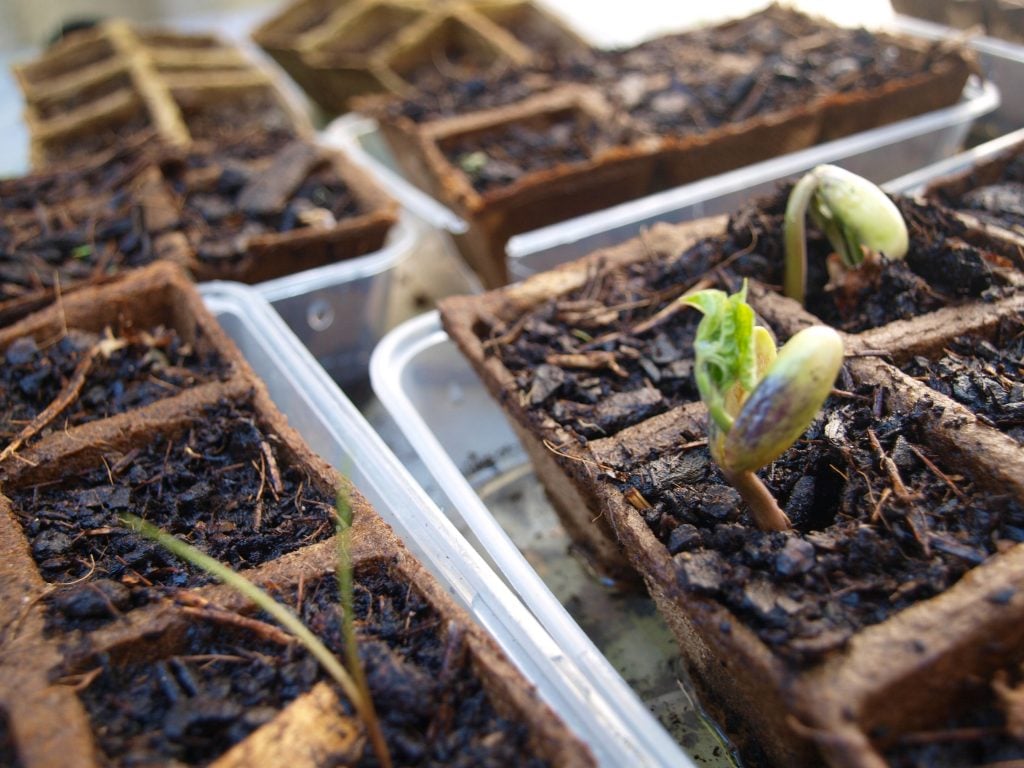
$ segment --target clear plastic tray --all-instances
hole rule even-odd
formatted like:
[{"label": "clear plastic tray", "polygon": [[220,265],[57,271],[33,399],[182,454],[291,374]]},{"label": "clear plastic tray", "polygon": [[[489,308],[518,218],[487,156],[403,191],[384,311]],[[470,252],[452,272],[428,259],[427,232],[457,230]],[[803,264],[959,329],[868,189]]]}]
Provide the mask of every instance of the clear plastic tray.
[{"label": "clear plastic tray", "polygon": [[[732,759],[713,726],[696,710],[674,641],[646,595],[618,592],[601,582],[570,550],[569,541],[506,418],[442,328],[435,311],[409,321],[387,334],[371,358],[371,381],[375,393],[432,476],[429,486],[440,504],[465,534],[477,543],[541,623],[584,672],[593,686],[614,707],[616,718],[666,765],[691,765],[676,742],[684,743],[702,766],[732,766]],[[655,721],[648,709],[657,714],[664,728]]]},{"label": "clear plastic tray", "polygon": [[964,171],[978,163],[985,161],[1017,144],[1024,143],[1024,127],[1014,132],[985,143],[959,154],[912,172],[890,182],[886,186],[892,193],[916,194],[922,191],[928,185],[944,177]]},{"label": "clear plastic tray", "polygon": [[[973,122],[1000,106],[1000,93],[993,83],[969,81],[959,104],[789,154],[510,238],[507,248],[509,277],[519,279],[637,235],[641,229],[657,220],[680,222],[731,211],[751,197],[770,191],[779,180],[801,173],[821,163],[837,163],[880,183],[958,152]],[[452,211],[409,182],[401,174],[373,119],[349,114],[329,124],[322,140],[347,152],[348,156],[370,170],[395,199],[429,225],[456,235],[466,231],[466,223]]]},{"label": "clear plastic tray", "polygon": [[[1024,81],[1024,45],[1016,44],[986,36],[975,36],[970,38],[970,46],[978,53],[979,61],[984,76],[1000,89],[1001,102],[998,108],[981,119],[988,126],[992,134],[996,136],[1024,127],[1024,90],[1021,86]],[[907,16],[897,15],[893,26],[901,32],[927,39],[940,40],[958,39],[964,36],[965,32],[942,25]]]},{"label": "clear plastic tray", "polygon": [[257,284],[254,289],[265,299],[270,302],[292,330],[327,370],[333,378],[344,386],[355,385],[366,380],[371,351],[387,329],[389,297],[396,267],[415,250],[421,225],[406,213],[390,231],[384,247],[372,253]]},{"label": "clear plastic tray", "polygon": [[556,643],[432,502],[342,392],[253,288],[234,283],[212,282],[199,287],[207,304],[259,376],[265,381],[272,398],[311,447],[342,472],[346,472],[406,544],[441,581],[449,591],[493,636],[542,696],[585,741],[603,766],[691,765],[645,737],[643,726],[619,718],[619,703],[610,701],[591,678],[588,660],[562,639]]}]

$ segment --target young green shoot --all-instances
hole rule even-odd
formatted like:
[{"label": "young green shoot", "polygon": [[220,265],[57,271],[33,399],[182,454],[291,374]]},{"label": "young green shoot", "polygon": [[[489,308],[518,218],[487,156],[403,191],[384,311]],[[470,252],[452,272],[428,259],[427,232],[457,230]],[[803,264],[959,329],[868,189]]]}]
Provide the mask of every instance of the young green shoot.
[{"label": "young green shoot", "polygon": [[854,269],[864,261],[867,252],[882,254],[889,259],[902,259],[908,250],[908,231],[899,210],[880,188],[864,178],[833,165],[819,165],[799,180],[790,193],[784,218],[785,271],[784,280],[784,294],[803,304],[805,299],[807,262],[805,227],[808,214],[825,235],[847,269]]},{"label": "young green shoot", "polygon": [[778,351],[769,331],[756,323],[753,309],[746,303],[747,283],[732,296],[716,289],[707,289],[685,296],[683,300],[704,314],[697,330],[695,344],[695,379],[709,413],[708,442],[711,456],[747,503],[756,524],[763,530],[786,530],[791,527],[789,519],[755,473],[785,452],[807,429],[830,392],[843,360],[843,344],[838,332],[825,326],[812,326],[797,333]]},{"label": "young green shoot", "polygon": [[343,629],[350,670],[346,670],[339,660],[290,608],[279,602],[245,577],[189,544],[134,515],[125,513],[119,516],[123,523],[142,536],[155,542],[180,559],[209,574],[237,592],[267,614],[289,633],[318,661],[325,671],[340,687],[353,706],[364,724],[379,764],[384,768],[391,768],[392,764],[355,647],[355,634],[352,607],[352,586],[351,559],[348,545],[351,522],[351,510],[344,492],[339,490],[337,505],[339,535],[344,529],[344,539],[339,539],[339,588],[346,589],[341,596],[344,614]]}]

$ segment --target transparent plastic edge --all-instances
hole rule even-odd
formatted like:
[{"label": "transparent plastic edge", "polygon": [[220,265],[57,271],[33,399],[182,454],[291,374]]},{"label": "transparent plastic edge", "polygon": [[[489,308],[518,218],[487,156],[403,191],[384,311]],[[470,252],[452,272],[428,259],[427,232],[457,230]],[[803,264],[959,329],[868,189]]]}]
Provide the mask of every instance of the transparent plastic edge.
[{"label": "transparent plastic edge", "polygon": [[399,173],[386,166],[364,149],[361,138],[379,131],[376,120],[354,113],[350,113],[334,120],[322,131],[321,142],[343,150],[355,162],[373,174],[381,184],[401,205],[432,226],[455,235],[465,233],[468,229],[468,224],[450,209],[414,185]]},{"label": "transparent plastic edge", "polygon": [[928,185],[946,176],[961,172],[1002,152],[1014,145],[1024,142],[1024,128],[1018,130],[977,146],[971,149],[914,171],[882,185],[889,193],[908,194],[918,194]]},{"label": "transparent plastic edge", "polygon": [[[278,366],[281,376],[302,396],[307,406],[319,414],[338,445],[344,446],[346,453],[361,456],[360,467],[376,498],[386,507],[387,521],[403,539],[415,541],[442,584],[463,603],[478,622],[487,629],[526,678],[536,685],[540,695],[589,746],[602,766],[634,765],[639,766],[668,765],[657,752],[648,751],[603,695],[599,695],[577,660],[568,658],[553,639],[421,489],[354,406],[271,309],[251,288],[240,284],[210,282],[199,288],[208,307],[215,313],[234,313]],[[670,764],[687,766],[692,764],[675,760]],[[410,508],[419,514],[408,515]]]},{"label": "transparent plastic edge", "polygon": [[835,162],[920,135],[971,121],[998,108],[1000,101],[999,89],[990,82],[973,83],[969,81],[964,91],[963,100],[954,105],[761,162],[615,206],[514,236],[509,241],[506,250],[509,263],[621,227],[626,226],[753,186],[787,178],[825,162]]},{"label": "transparent plastic edge", "polygon": [[[963,31],[938,23],[901,14],[895,14],[889,27],[891,31],[935,40],[965,37]],[[1024,63],[1024,46],[992,37],[983,35],[967,38],[968,45],[976,51]]]},{"label": "transparent plastic edge", "polygon": [[567,649],[598,691],[613,703],[618,719],[633,726],[636,736],[661,765],[690,766],[694,764],[647,709],[640,699],[571,617],[498,523],[412,405],[399,383],[400,375],[408,361],[424,350],[449,338],[441,328],[438,313],[434,311],[405,322],[384,337],[371,355],[370,376],[372,388],[459,513],[483,544],[498,567],[546,630]]},{"label": "transparent plastic edge", "polygon": [[403,213],[390,231],[386,244],[379,250],[341,262],[330,264],[256,284],[252,287],[269,303],[299,296],[310,292],[376,276],[394,267],[415,249],[417,225],[409,216]]}]

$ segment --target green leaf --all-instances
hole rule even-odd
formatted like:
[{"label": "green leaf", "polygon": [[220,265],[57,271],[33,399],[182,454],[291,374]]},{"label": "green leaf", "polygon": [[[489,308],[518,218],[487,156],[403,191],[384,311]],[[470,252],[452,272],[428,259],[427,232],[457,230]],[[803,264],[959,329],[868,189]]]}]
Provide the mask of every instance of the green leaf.
[{"label": "green leaf", "polygon": [[684,296],[681,301],[700,310],[704,316],[698,327],[694,344],[695,360],[695,376],[702,399],[708,407],[710,415],[722,432],[728,432],[746,397],[757,385],[760,375],[758,368],[759,357],[764,356],[764,336],[755,333],[755,312],[746,302],[747,286],[745,281],[740,291],[730,296],[718,289],[709,289]]},{"label": "green leaf", "polygon": [[71,254],[72,258],[81,261],[88,259],[92,254],[93,250],[91,244],[81,244],[72,249]]}]

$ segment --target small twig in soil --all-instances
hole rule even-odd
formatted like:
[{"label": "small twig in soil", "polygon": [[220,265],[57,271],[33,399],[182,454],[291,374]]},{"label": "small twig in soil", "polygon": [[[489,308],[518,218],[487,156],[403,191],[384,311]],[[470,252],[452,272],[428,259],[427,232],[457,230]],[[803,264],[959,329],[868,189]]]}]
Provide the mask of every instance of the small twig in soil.
[{"label": "small twig in soil", "polygon": [[625,500],[633,507],[639,511],[647,510],[652,508],[652,506],[648,500],[635,488],[629,488],[624,494]]},{"label": "small twig in soil", "polygon": [[133,464],[140,452],[140,448],[132,448],[112,465],[108,470],[115,476],[120,474],[126,468]]},{"label": "small twig in soil", "polygon": [[514,342],[522,332],[529,317],[530,316],[525,314],[515,322],[505,333],[487,340],[483,342],[482,346],[485,351],[493,347],[499,347],[508,345]]},{"label": "small twig in soil", "polygon": [[[635,336],[646,332],[689,306],[678,299],[672,301],[653,316],[637,324],[629,331],[629,335]],[[707,288],[712,285],[712,281],[706,278],[698,280],[685,290],[681,296]]]},{"label": "small twig in soil", "polygon": [[911,451],[921,460],[923,464],[948,486],[961,501],[966,501],[967,497],[958,487],[950,476],[947,475],[940,469],[919,449],[915,445],[907,444]]},{"label": "small twig in soil", "polygon": [[872,409],[872,413],[875,418],[880,420],[882,417],[884,412],[885,392],[886,391],[884,387],[877,387],[874,395]]},{"label": "small twig in soil", "polygon": [[279,499],[283,491],[283,485],[277,463],[269,444],[265,441],[261,441],[260,448],[268,469],[271,483],[271,489],[275,495],[275,500]]},{"label": "small twig in soil", "polygon": [[185,605],[181,609],[182,613],[213,622],[245,629],[268,641],[287,646],[292,644],[295,640],[292,636],[274,626],[262,621],[248,617],[213,606],[202,607]]},{"label": "small twig in soil", "polygon": [[576,368],[588,370],[594,370],[605,368],[621,378],[629,378],[629,373],[619,365],[615,352],[595,352],[568,354],[551,354],[545,358],[548,364],[564,368]]},{"label": "small twig in soil", "polygon": [[901,502],[909,504],[917,497],[908,490],[901,477],[894,461],[886,454],[873,429],[868,428],[867,433],[873,448],[880,459],[881,465],[889,478],[896,496]]},{"label": "small twig in soil", "polygon": [[65,686],[76,693],[82,692],[86,689],[103,673],[103,667],[97,667],[89,671],[58,678],[55,682],[59,685]]},{"label": "small twig in soil", "polygon": [[829,395],[840,398],[855,400],[863,402],[872,402],[872,398],[842,389],[837,388],[833,388]]},{"label": "small twig in soil", "polygon": [[60,276],[58,270],[54,270],[54,276],[53,280],[54,290],[54,300],[61,320],[62,338],[67,336],[68,330],[65,311],[62,298],[62,293],[60,285]]},{"label": "small twig in soil", "polygon": [[177,659],[184,663],[195,663],[208,664],[216,662],[229,663],[248,663],[251,659],[238,655],[210,653],[212,654],[194,654],[178,656]]},{"label": "small twig in soil", "polygon": [[259,532],[262,526],[264,507],[262,499],[257,499],[254,506],[253,523],[253,530]]},{"label": "small twig in soil", "polygon": [[886,501],[892,493],[892,488],[887,487],[882,490],[880,497],[874,505],[872,512],[869,519],[873,523],[881,519],[881,511]]},{"label": "small twig in soil", "polygon": [[566,452],[554,444],[546,438],[543,442],[546,449],[557,455],[570,460],[579,462],[593,466],[601,471],[606,473],[614,478],[621,480],[624,479],[619,472],[612,467],[607,465],[603,465],[595,461],[581,457],[572,455]]},{"label": "small twig in soil", "polygon": [[0,452],[0,463],[10,457],[28,440],[35,436],[76,400],[84,387],[85,381],[94,359],[102,347],[98,342],[88,349],[76,366],[70,379],[54,400],[25,427],[21,430],[12,442]]}]

